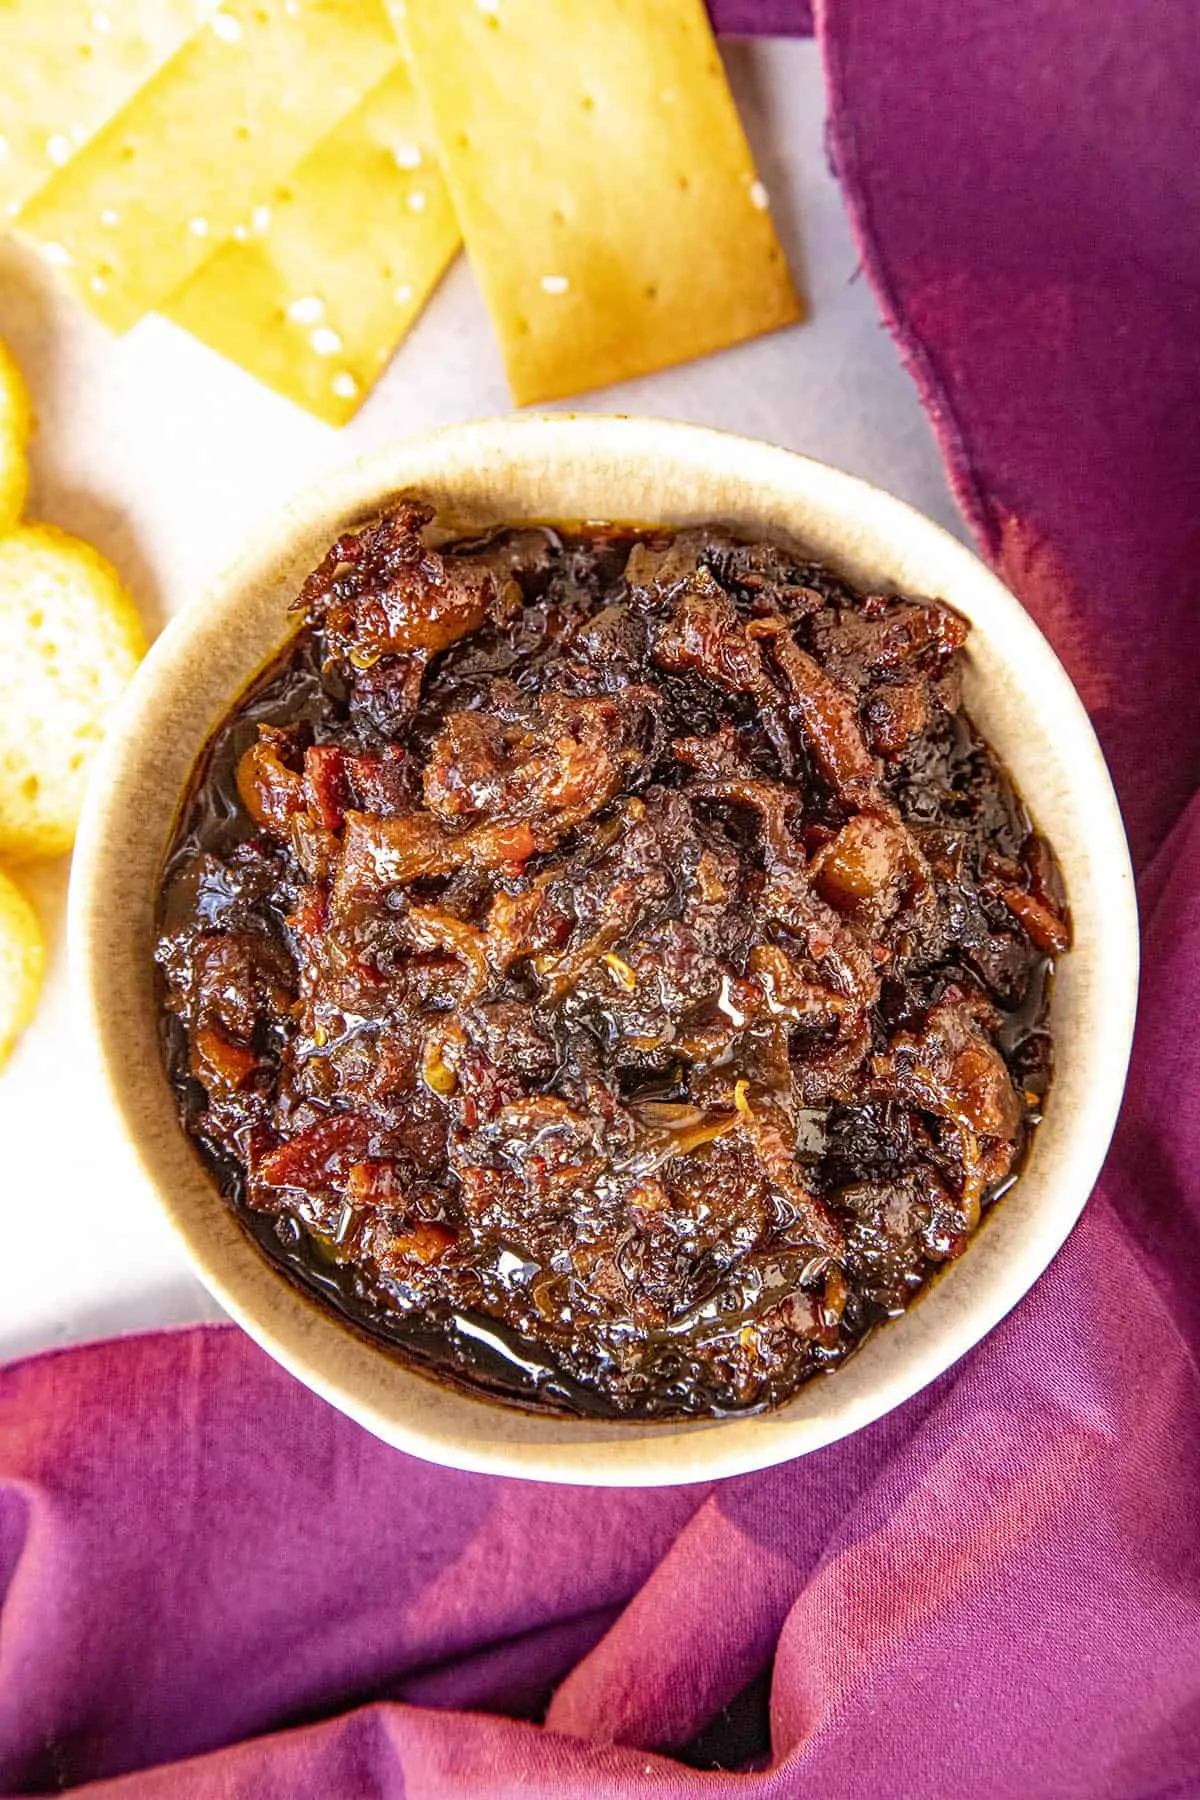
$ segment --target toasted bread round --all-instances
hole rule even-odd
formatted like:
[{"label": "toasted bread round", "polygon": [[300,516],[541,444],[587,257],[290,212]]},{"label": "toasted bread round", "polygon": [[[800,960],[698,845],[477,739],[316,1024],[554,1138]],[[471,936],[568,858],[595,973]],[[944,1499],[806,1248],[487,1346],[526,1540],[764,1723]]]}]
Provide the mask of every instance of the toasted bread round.
[{"label": "toasted bread round", "polygon": [[38,920],[27,900],[8,877],[0,871],[0,1070],[4,1066],[19,1035],[32,1019],[41,985],[44,965],[44,947]]},{"label": "toasted bread round", "polygon": [[33,428],[33,414],[27,390],[19,369],[7,348],[0,341],[0,531],[6,531],[19,520],[25,503],[28,486],[28,470],[26,448]]},{"label": "toasted bread round", "polygon": [[139,615],[111,565],[90,546],[50,526],[30,524],[0,538],[0,857],[13,861],[46,858],[66,852],[73,842],[89,764],[115,705],[146,648]]}]

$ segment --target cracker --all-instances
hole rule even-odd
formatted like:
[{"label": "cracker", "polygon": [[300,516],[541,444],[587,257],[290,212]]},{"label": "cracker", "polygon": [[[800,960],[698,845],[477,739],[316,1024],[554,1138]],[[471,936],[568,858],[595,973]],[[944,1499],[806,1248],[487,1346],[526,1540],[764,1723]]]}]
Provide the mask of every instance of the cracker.
[{"label": "cracker", "polygon": [[550,400],[672,365],[795,321],[800,309],[703,7],[693,0],[443,0],[393,0],[393,10],[438,132],[442,161],[467,249],[499,336],[513,392],[520,403]]},{"label": "cracker", "polygon": [[33,1018],[44,972],[44,945],[38,920],[29,903],[7,875],[0,871],[0,1070],[5,1065],[18,1037]]},{"label": "cracker", "polygon": [[115,706],[146,648],[138,612],[111,565],[92,547],[52,527],[29,524],[0,539],[0,856],[11,860],[44,859],[67,851],[73,843],[89,763]]},{"label": "cracker", "polygon": [[31,200],[18,217],[18,228],[33,237],[91,307],[112,328],[122,331],[180,287],[238,226],[255,231],[267,223],[261,194],[286,177],[289,170],[395,66],[400,51],[380,0],[227,0],[223,6],[99,134]]},{"label": "cracker", "polygon": [[28,468],[26,450],[33,426],[32,408],[22,375],[11,353],[0,342],[0,533],[8,531],[18,520],[24,507],[28,486]]},{"label": "cracker", "polygon": [[429,130],[407,69],[402,61],[368,98],[302,161],[288,179],[264,197],[269,207],[269,227],[250,239],[229,241],[162,307],[167,316],[287,398],[335,426],[348,421],[390,359],[460,245],[459,232]]},{"label": "cracker", "polygon": [[0,0],[0,217],[13,214],[117,112],[198,27],[216,0]]}]

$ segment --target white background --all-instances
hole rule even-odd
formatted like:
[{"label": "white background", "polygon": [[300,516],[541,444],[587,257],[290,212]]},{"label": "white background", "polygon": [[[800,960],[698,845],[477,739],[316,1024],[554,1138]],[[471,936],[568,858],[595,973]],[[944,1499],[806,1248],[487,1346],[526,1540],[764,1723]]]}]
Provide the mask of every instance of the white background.
[{"label": "white background", "polygon": [[[0,240],[0,330],[27,372],[39,418],[31,512],[93,540],[123,572],[153,630],[195,597],[263,516],[324,468],[402,435],[511,409],[498,355],[468,269],[458,261],[357,421],[338,434],[301,413],[157,317],[117,342],[54,286],[39,264],[10,241]],[[781,42],[726,45],[726,61],[790,261],[810,307],[806,324],[706,361],[584,398],[572,406],[686,419],[724,427],[803,450],[880,483],[961,534],[963,530],[916,394],[877,315],[823,153],[824,97],[814,44]],[[63,936],[67,865],[30,870],[25,883],[43,919],[52,956],[41,1012],[0,1081],[0,1357],[131,1328],[220,1316],[149,1202],[127,1191],[72,1017]]]}]

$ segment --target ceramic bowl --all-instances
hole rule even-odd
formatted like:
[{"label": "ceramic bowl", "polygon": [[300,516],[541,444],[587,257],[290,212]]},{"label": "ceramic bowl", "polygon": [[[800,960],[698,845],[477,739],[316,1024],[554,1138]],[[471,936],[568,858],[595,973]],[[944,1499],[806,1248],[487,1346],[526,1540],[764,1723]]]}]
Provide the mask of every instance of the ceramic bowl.
[{"label": "ceramic bowl", "polygon": [[[149,1186],[212,1293],[261,1346],[301,1380],[386,1441],[429,1460],[473,1470],[583,1484],[656,1485],[707,1480],[780,1463],[856,1431],[916,1393],[964,1354],[1018,1302],[1061,1247],[1092,1189],[1117,1117],[1134,1023],[1137,953],[1136,906],[1124,833],[1106,767],[1084,709],[1052,650],[1014,597],[965,546],[896,498],[804,456],[709,430],[650,420],[567,415],[500,419],[403,442],[327,478],[258,530],[240,560],[163,632],[135,679],[98,761],[77,849],[70,919],[75,971],[102,1074],[134,1177]],[[401,490],[416,490],[437,505],[439,530],[456,535],[504,521],[724,522],[750,534],[790,537],[858,582],[944,598],[971,620],[966,705],[1004,761],[1064,868],[1077,937],[1056,978],[1051,1009],[1058,1071],[1026,1174],[988,1218],[971,1246],[903,1318],[878,1331],[850,1361],[771,1414],[700,1423],[625,1424],[540,1417],[467,1397],[406,1368],[353,1333],[271,1267],[240,1227],[182,1133],[160,1059],[151,956],[157,875],[189,772],[209,733],[287,636],[287,605],[332,539]]]}]

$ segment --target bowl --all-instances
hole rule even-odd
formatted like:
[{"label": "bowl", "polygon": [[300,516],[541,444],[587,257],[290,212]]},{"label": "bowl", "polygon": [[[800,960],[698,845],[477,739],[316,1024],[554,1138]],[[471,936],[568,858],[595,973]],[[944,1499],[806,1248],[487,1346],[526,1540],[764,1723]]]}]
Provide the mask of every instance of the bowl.
[{"label": "bowl", "polygon": [[[1108,1147],[1123,1089],[1135,1013],[1138,942],[1134,892],[1125,837],[1108,773],[1086,713],[1052,650],[1015,598],[966,547],[904,503],[849,475],[780,448],[688,425],[624,418],[529,415],[458,427],[401,443],[324,479],[259,530],[240,559],[165,629],[135,678],[97,760],[77,847],[71,898],[72,957],[83,1008],[132,1178],[150,1189],[213,1295],[262,1347],[303,1382],[393,1446],[462,1469],[581,1484],[647,1486],[703,1481],[769,1466],[824,1446],[873,1421],[930,1383],[998,1323],[1046,1268],[1083,1209]],[[1026,1173],[990,1214],[963,1258],[944,1271],[908,1314],[882,1328],[846,1363],[773,1413],[714,1421],[635,1423],[564,1419],[521,1412],[438,1385],[354,1334],[271,1265],[246,1235],[183,1134],[162,1065],[151,957],[157,877],[189,771],[212,729],[288,635],[288,602],[333,539],[401,490],[416,490],[437,505],[439,532],[457,536],[501,521],[724,522],[751,534],[790,537],[858,582],[944,598],[972,621],[965,701],[980,730],[1005,760],[1031,812],[1059,855],[1073,912],[1076,946],[1060,964],[1051,1000],[1058,1069]]]}]

